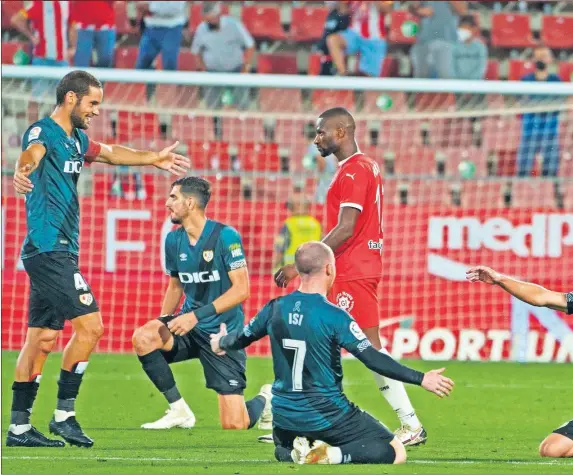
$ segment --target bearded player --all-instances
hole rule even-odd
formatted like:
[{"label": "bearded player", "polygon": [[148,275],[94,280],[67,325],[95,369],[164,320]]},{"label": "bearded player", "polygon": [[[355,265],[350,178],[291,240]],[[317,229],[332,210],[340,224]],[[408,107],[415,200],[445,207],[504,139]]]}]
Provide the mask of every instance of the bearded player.
[{"label": "bearded player", "polygon": [[[531,305],[550,308],[573,315],[573,292],[565,293],[552,291],[535,284],[521,281],[502,274],[486,266],[477,266],[469,269],[466,274],[467,278],[470,282],[481,282],[498,286],[515,297]],[[556,429],[543,440],[539,448],[540,456],[545,457],[573,457],[573,419]]]},{"label": "bearded player", "polygon": [[151,165],[178,175],[184,173],[189,166],[189,160],[172,152],[177,143],[159,152],[139,151],[117,145],[107,145],[92,141],[84,131],[99,114],[99,107],[103,99],[103,88],[98,79],[85,71],[72,71],[62,78],[56,89],[56,108],[51,115],[32,124],[23,136],[22,151],[17,164],[14,179],[15,191],[26,195],[27,234],[22,247],[21,258],[31,283],[27,335],[16,364],[11,415],[6,442],[7,446],[30,447],[61,447],[65,445],[62,441],[47,438],[30,424],[30,416],[39,385],[42,369],[60,334],[66,320],[70,321],[73,328],[73,335],[63,351],[61,369],[58,384],[57,406],[49,426],[50,432],[61,436],[71,445],[91,447],[94,441],[84,433],[75,417],[75,403],[90,355],[104,331],[100,310],[89,286],[78,267],[79,247],[79,203],[77,184],[84,163],[93,161],[114,165]]},{"label": "bearded player", "polygon": [[[376,162],[359,151],[355,138],[355,122],[353,117],[346,109],[338,107],[323,112],[317,119],[315,144],[323,158],[333,153],[338,160],[338,169],[329,188],[326,201],[327,211],[327,234],[322,241],[332,249],[336,258],[337,276],[328,299],[351,314],[376,350],[387,353],[382,347],[379,334],[379,304],[377,296],[377,289],[382,273],[382,203],[383,193],[381,172]],[[383,395],[399,417],[402,426],[395,433],[404,446],[412,446],[425,443],[427,434],[416,415],[403,384],[373,372],[376,383]],[[276,271],[275,281],[279,287],[285,287],[298,274],[294,265],[287,265]]]}]

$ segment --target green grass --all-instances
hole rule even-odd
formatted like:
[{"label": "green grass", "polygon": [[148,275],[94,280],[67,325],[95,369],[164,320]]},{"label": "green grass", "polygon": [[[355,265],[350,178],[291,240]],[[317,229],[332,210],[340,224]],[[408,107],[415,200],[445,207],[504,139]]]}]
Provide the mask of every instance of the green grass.
[{"label": "green grass", "polygon": [[[98,354],[92,357],[77,405],[78,417],[87,433],[96,440],[92,450],[69,447],[61,449],[2,449],[2,473],[170,473],[527,473],[573,473],[573,461],[540,459],[537,453],[539,442],[552,430],[571,417],[573,365],[478,363],[447,362],[447,374],[457,382],[452,398],[440,400],[420,388],[410,387],[409,394],[429,434],[428,445],[409,450],[409,464],[402,466],[302,466],[275,463],[271,445],[257,443],[258,430],[230,432],[219,429],[216,393],[205,389],[201,367],[197,361],[175,365],[174,369],[179,388],[197,416],[197,425],[193,430],[145,431],[139,428],[140,424],[160,417],[166,408],[163,398],[146,378],[135,356]],[[346,389],[349,398],[394,429],[398,421],[375,387],[372,376],[358,361],[350,360],[344,362]],[[52,355],[46,366],[32,418],[36,427],[45,432],[55,404],[60,355]],[[16,354],[4,351],[2,370],[2,427],[4,435],[9,423],[12,377]],[[273,376],[270,359],[251,358],[248,363],[249,386],[245,395],[250,397]],[[421,370],[439,367],[439,363],[412,361],[411,365]]]}]

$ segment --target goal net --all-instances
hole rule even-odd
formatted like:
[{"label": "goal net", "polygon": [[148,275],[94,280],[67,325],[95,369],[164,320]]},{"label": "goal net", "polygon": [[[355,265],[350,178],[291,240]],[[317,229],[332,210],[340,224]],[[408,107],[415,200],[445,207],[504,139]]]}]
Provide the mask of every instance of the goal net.
[{"label": "goal net", "polygon": [[[251,281],[251,296],[244,308],[249,319],[267,300],[281,294],[272,281],[276,237],[289,213],[286,202],[304,202],[298,207],[324,224],[324,198],[335,162],[320,160],[312,144],[316,116],[328,107],[343,106],[354,112],[357,122],[357,141],[361,150],[376,160],[384,174],[384,273],[379,290],[382,337],[395,356],[428,359],[562,361],[573,360],[573,318],[552,310],[530,307],[498,289],[463,281],[466,268],[480,263],[563,292],[573,289],[573,95],[571,85],[516,83],[362,79],[163,73],[113,70],[96,72],[104,84],[104,103],[88,132],[93,140],[158,151],[178,139],[178,152],[190,157],[194,173],[210,180],[214,189],[207,216],[236,227],[244,240]],[[159,314],[167,279],[163,270],[163,239],[172,228],[164,205],[173,177],[148,168],[125,170],[97,164],[84,167],[79,184],[81,200],[81,267],[102,310],[106,332],[97,350],[130,352],[133,329]],[[49,81],[65,71],[43,73],[45,69],[4,67],[2,82],[2,348],[19,350],[25,338],[29,282],[18,256],[26,228],[24,200],[14,194],[11,182],[15,162],[20,152],[22,134],[30,123],[52,112],[55,96]],[[253,354],[268,355],[268,342],[263,341],[250,350]]]}]

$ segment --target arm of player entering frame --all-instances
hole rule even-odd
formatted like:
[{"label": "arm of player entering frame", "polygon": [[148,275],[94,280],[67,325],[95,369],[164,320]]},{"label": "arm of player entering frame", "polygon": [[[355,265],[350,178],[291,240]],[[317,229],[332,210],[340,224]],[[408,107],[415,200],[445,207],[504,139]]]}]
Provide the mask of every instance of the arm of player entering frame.
[{"label": "arm of player entering frame", "polygon": [[178,277],[170,277],[169,284],[164,297],[161,311],[161,315],[170,315],[174,313],[177,309],[180,301],[183,294],[183,288],[181,283]]},{"label": "arm of player entering frame", "polygon": [[345,206],[340,209],[337,225],[323,238],[322,242],[330,247],[334,252],[349,239],[353,235],[356,223],[361,211],[355,207]]},{"label": "arm of player entering frame", "polygon": [[24,194],[30,192],[34,187],[31,181],[28,177],[38,166],[40,162],[46,153],[46,149],[42,144],[32,143],[26,150],[22,152],[17,162],[13,181],[16,192],[20,194]]}]

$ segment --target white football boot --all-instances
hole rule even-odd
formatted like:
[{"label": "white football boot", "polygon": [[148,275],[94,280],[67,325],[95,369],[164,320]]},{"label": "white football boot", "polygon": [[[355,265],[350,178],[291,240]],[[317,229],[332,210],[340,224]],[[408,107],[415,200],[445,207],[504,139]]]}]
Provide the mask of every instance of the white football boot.
[{"label": "white football boot", "polygon": [[399,429],[394,432],[395,436],[401,441],[404,446],[409,446],[411,447],[425,444],[427,440],[427,434],[423,426],[417,428],[413,428],[408,425],[402,425]]},{"label": "white football boot", "polygon": [[170,429],[175,427],[188,429],[193,428],[196,422],[196,418],[190,408],[186,405],[185,405],[176,409],[171,408],[167,410],[165,416],[154,422],[146,423],[141,426],[144,429],[153,429],[155,430]]},{"label": "white football boot", "polygon": [[[272,388],[271,384],[266,384],[261,387],[259,394],[264,397],[266,401],[265,405],[258,422],[258,429],[263,430],[272,430],[273,426],[272,425],[273,420],[272,411]],[[272,443],[272,433],[270,437]]]},{"label": "white football boot", "polygon": [[294,462],[298,464],[332,464],[328,456],[328,451],[329,445],[321,441],[315,441],[311,448],[308,441],[305,437],[296,437],[293,443],[293,449],[291,453],[291,456]]}]

